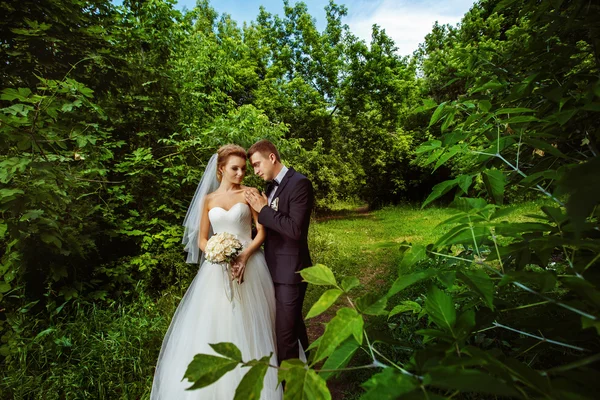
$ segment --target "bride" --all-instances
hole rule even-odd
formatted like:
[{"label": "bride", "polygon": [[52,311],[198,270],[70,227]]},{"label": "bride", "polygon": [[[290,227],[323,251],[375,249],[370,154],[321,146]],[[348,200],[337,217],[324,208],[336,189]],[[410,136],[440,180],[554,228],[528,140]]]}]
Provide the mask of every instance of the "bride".
[{"label": "bride", "polygon": [[[185,391],[192,383],[182,380],[188,365],[197,353],[217,355],[208,344],[226,342],[234,343],[241,351],[244,361],[261,358],[272,353],[271,364],[276,366],[275,342],[275,301],[273,284],[263,254],[259,249],[265,237],[265,231],[257,220],[257,214],[246,203],[242,183],[245,174],[247,157],[244,149],[236,145],[225,145],[210,160],[184,220],[185,231],[183,242],[188,253],[187,263],[197,263],[200,257],[201,266],[175,313],[163,342],[156,368],[151,395],[151,400],[194,399],[233,399],[237,387],[243,376],[250,369],[237,367],[212,384],[199,390]],[[206,261],[200,256],[211,234],[226,232],[236,235],[245,248],[234,262],[240,284],[231,280],[226,268]],[[277,369],[269,368],[265,377],[261,399],[282,399],[282,388],[277,385]],[[251,227],[253,219],[257,230],[256,236],[252,240]]]}]

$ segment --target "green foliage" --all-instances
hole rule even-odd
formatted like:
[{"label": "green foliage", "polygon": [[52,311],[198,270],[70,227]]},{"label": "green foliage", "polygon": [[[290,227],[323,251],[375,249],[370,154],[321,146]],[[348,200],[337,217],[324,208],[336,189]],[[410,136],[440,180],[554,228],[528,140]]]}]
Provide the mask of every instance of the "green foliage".
[{"label": "green foliage", "polygon": [[[596,272],[600,251],[598,240],[600,71],[598,5],[588,1],[479,1],[457,27],[435,25],[412,59],[397,56],[394,42],[376,25],[369,45],[353,35],[343,21],[349,10],[330,1],[326,9],[326,29],[319,32],[304,3],[284,4],[284,16],[274,16],[261,9],[255,21],[242,28],[202,0],[191,10],[179,13],[170,0],[128,1],[117,7],[108,0],[2,3],[0,118],[0,350],[3,394],[17,398],[135,398],[147,395],[158,346],[179,294],[196,271],[183,263],[180,246],[181,221],[207,159],[220,145],[231,142],[247,147],[260,138],[269,138],[279,145],[284,161],[312,179],[319,209],[333,208],[336,202],[360,200],[376,207],[406,199],[423,200],[422,209],[443,200],[453,213],[429,234],[412,232],[396,237],[394,223],[367,232],[378,240],[368,246],[368,255],[356,253],[354,238],[328,254],[331,236],[345,236],[364,216],[354,215],[348,225],[310,238],[319,264],[304,271],[304,279],[316,285],[314,302],[307,315],[312,321],[331,316],[320,339],[313,341],[309,367],[292,360],[278,374],[287,383],[285,397],[330,398],[326,383],[347,368],[359,370],[365,398],[501,396],[523,398],[591,398],[597,392],[596,363],[599,300]],[[210,371],[201,366],[208,360],[200,356],[188,375],[198,385],[209,384],[235,365],[248,369],[235,398],[258,398],[269,359],[244,361],[232,346],[219,345]],[[551,200],[519,221],[507,220],[506,203],[533,196],[532,192]],[[355,272],[362,266],[372,266],[377,287]],[[244,183],[261,187],[263,182],[251,175]],[[418,223],[406,213],[401,223]],[[335,274],[325,266],[336,264]]]},{"label": "green foliage", "polygon": [[[350,368],[385,368],[364,382],[365,398],[445,398],[479,396],[497,396],[517,398],[593,398],[598,389],[596,362],[598,347],[596,321],[600,312],[596,270],[600,257],[597,170],[599,62],[597,40],[598,5],[583,1],[542,3],[527,1],[480,2],[467,14],[459,28],[436,26],[416,58],[425,80],[425,90],[430,97],[416,113],[431,112],[421,129],[428,130],[425,143],[417,149],[418,163],[438,171],[447,164],[456,175],[434,187],[423,207],[451,193],[454,214],[441,225],[450,228],[429,246],[402,244],[399,276],[384,295],[347,293],[326,267],[319,265],[302,276],[309,283],[329,286],[310,312],[311,317],[346,299],[326,326],[323,335],[314,341],[308,366],[319,371],[318,361],[334,358],[329,365],[346,365],[357,344],[369,355],[369,362]],[[517,187],[538,191],[555,203],[527,216],[531,221],[507,222],[503,204]],[[371,339],[378,315],[385,316],[392,332],[402,323],[415,327],[422,340],[412,340],[408,355],[401,353],[398,342]],[[430,286],[426,294],[406,290],[425,281]],[[385,108],[379,108],[377,115],[385,115]],[[396,295],[408,293],[396,303]]]}]

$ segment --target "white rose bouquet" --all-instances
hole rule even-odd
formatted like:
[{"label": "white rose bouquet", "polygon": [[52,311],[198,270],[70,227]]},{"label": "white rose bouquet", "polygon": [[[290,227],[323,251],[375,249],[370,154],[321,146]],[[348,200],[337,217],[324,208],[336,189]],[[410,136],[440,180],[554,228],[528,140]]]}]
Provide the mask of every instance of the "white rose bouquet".
[{"label": "white rose bouquet", "polygon": [[205,250],[205,256],[207,261],[216,264],[230,264],[241,252],[243,248],[242,243],[232,234],[227,232],[224,232],[213,235],[208,241]]}]

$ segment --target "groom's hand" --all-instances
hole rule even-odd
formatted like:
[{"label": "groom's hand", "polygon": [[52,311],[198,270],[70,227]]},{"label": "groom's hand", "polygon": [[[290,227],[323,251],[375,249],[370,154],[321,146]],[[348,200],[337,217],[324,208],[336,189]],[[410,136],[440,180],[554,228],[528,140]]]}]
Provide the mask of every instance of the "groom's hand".
[{"label": "groom's hand", "polygon": [[256,212],[260,212],[262,208],[268,204],[268,199],[264,193],[261,194],[256,188],[250,188],[245,191],[245,199]]}]

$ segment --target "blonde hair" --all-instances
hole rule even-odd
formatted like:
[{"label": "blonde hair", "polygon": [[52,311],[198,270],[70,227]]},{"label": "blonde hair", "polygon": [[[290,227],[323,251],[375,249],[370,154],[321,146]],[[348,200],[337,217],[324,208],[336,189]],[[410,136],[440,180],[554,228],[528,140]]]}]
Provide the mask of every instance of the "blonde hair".
[{"label": "blonde hair", "polygon": [[247,155],[245,150],[241,146],[233,144],[228,144],[219,148],[217,151],[217,180],[221,183],[222,175],[221,170],[226,164],[229,157],[233,156],[237,156],[247,161]]},{"label": "blonde hair", "polygon": [[265,139],[259,141],[250,147],[248,151],[248,158],[251,158],[254,153],[259,153],[266,158],[272,153],[276,156],[277,161],[281,162],[280,155],[277,149],[273,143]]}]

